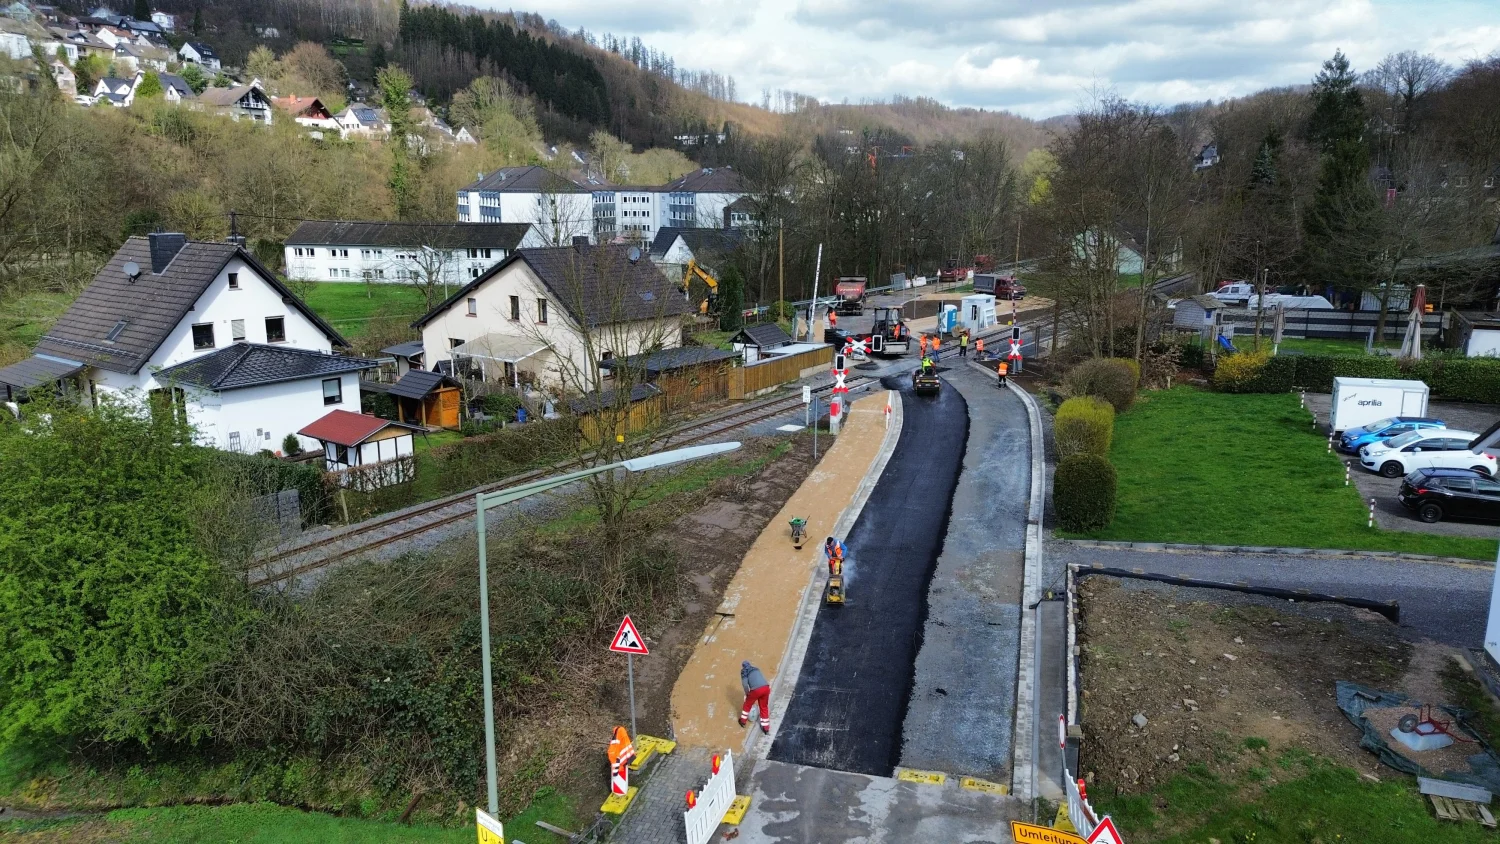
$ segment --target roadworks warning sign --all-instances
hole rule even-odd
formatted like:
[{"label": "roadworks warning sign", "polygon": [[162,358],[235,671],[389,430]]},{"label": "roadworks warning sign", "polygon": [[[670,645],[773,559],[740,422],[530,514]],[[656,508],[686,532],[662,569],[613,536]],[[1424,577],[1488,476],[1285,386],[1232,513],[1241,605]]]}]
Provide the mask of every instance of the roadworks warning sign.
[{"label": "roadworks warning sign", "polygon": [[1025,823],[1017,821],[1011,821],[1012,837],[1017,844],[1089,844],[1086,840],[1074,834],[1039,825]]}]

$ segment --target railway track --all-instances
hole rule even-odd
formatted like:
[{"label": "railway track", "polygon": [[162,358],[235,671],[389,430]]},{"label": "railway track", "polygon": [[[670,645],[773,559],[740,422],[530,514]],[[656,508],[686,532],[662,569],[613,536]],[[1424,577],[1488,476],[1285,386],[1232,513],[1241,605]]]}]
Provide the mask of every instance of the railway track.
[{"label": "railway track", "polygon": [[[577,467],[577,461],[531,471],[391,515],[368,520],[338,533],[278,551],[263,558],[250,574],[249,586],[260,587],[282,582],[389,544],[402,541],[474,516],[474,496],[530,482]],[[770,400],[717,416],[686,422],[666,437],[664,445],[680,447],[710,439],[731,431],[786,414],[802,406],[801,395]],[[846,385],[853,391],[865,389],[878,380],[858,374],[846,380]],[[311,560],[290,562],[342,543],[350,543],[349,547],[338,547]],[[833,386],[814,388],[814,394],[827,393]],[[277,563],[290,563],[286,568],[277,568]]]}]

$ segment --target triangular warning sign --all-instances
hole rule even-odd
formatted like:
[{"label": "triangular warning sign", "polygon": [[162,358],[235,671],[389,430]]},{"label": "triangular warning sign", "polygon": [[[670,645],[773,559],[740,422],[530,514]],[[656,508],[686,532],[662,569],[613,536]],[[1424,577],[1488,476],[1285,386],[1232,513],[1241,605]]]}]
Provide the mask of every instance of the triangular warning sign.
[{"label": "triangular warning sign", "polygon": [[1087,840],[1091,844],[1122,844],[1121,838],[1109,816],[1104,816]]},{"label": "triangular warning sign", "polygon": [[632,654],[645,655],[649,652],[628,613],[622,621],[609,647],[610,651]]}]

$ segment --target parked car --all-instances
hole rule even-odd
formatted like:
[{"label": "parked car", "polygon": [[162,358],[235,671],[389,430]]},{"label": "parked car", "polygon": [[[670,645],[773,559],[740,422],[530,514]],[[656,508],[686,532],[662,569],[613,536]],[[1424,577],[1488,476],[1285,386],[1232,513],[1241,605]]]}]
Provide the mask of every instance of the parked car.
[{"label": "parked car", "polygon": [[98,101],[97,98],[89,95],[75,95],[73,100],[77,105],[89,107],[96,105]]},{"label": "parked car", "polygon": [[1411,431],[1434,428],[1446,428],[1444,420],[1426,417],[1388,417],[1368,424],[1344,431],[1339,442],[1339,449],[1349,453],[1357,453],[1361,447],[1376,441],[1389,439]]},{"label": "parked car", "polygon": [[1423,522],[1432,523],[1451,517],[1500,521],[1500,481],[1469,469],[1428,468],[1415,470],[1404,477],[1398,496],[1400,502]]},{"label": "parked car", "polygon": [[1442,428],[1432,428],[1410,432],[1387,440],[1383,440],[1361,447],[1359,454],[1361,466],[1389,478],[1396,478],[1420,468],[1469,468],[1494,476],[1496,469],[1496,458],[1470,449],[1470,443],[1479,437],[1476,433]]}]

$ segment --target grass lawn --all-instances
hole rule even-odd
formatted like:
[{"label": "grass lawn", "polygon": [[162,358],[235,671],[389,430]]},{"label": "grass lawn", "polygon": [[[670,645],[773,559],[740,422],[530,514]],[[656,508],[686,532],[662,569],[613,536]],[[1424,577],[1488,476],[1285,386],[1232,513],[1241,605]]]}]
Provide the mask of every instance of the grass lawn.
[{"label": "grass lawn", "polygon": [[[1366,354],[1366,344],[1364,340],[1354,339],[1335,339],[1313,338],[1304,339],[1286,338],[1279,345],[1279,352],[1294,351],[1305,354],[1362,356]],[[1235,338],[1236,345],[1243,349],[1248,349],[1251,338]],[[1262,350],[1270,351],[1269,337],[1262,337]],[[1399,343],[1394,347],[1399,348]]]},{"label": "grass lawn", "polygon": [[1384,550],[1492,560],[1497,549],[1495,540],[1440,536],[1366,528],[1368,509],[1353,486],[1344,486],[1344,468],[1337,455],[1327,453],[1326,438],[1318,434],[1294,394],[1224,394],[1181,387],[1143,394],[1133,409],[1117,417],[1111,456],[1118,475],[1117,513],[1110,527],[1081,536],[1097,539],[1237,545]]},{"label": "grass lawn", "polygon": [[63,313],[76,297],[76,293],[44,292],[32,292],[0,300],[0,366],[27,356],[43,334]]},{"label": "grass lawn", "polygon": [[[1102,787],[1095,806],[1112,816],[1125,839],[1156,841],[1166,844],[1198,844],[1214,840],[1228,844],[1342,844],[1410,844],[1464,844],[1495,841],[1495,835],[1474,823],[1460,824],[1438,822],[1426,807],[1411,778],[1394,773],[1377,784],[1363,779],[1354,771],[1291,749],[1253,772],[1260,782],[1276,782],[1245,803],[1234,800],[1238,785],[1220,781],[1201,766],[1193,766],[1153,794],[1111,798]],[[1150,835],[1160,823],[1174,830],[1191,823],[1190,831],[1163,838]]]},{"label": "grass lawn", "polygon": [[360,282],[316,282],[311,284],[305,298],[305,303],[347,338],[361,335],[373,319],[384,319],[404,325],[425,312],[425,301],[421,291],[409,284],[367,284]]},{"label": "grass lawn", "polygon": [[60,820],[0,822],[0,840],[23,842],[102,842],[127,841],[161,844],[188,844],[192,842],[234,842],[238,844],[331,844],[338,842],[357,844],[449,842],[474,842],[475,829],[414,826],[320,814],[269,804],[238,804],[218,807],[196,806],[117,810],[99,816],[77,817]]}]

